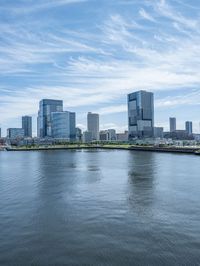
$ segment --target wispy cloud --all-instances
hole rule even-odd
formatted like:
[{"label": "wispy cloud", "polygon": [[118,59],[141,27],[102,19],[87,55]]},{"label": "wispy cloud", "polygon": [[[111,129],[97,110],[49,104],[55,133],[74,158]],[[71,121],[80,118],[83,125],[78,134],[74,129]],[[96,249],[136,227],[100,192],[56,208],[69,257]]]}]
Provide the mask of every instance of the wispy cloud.
[{"label": "wispy cloud", "polygon": [[[199,71],[200,65],[200,32],[199,28],[200,18],[196,13],[192,16],[187,11],[190,7],[186,7],[177,1],[173,6],[171,1],[115,1],[111,0],[108,4],[114,3],[112,11],[106,1],[102,10],[97,8],[96,1],[56,0],[34,1],[16,1],[12,6],[8,3],[1,7],[5,17],[0,26],[0,79],[2,85],[0,89],[0,112],[5,114],[0,118],[1,123],[13,118],[18,117],[27,112],[33,114],[37,112],[38,102],[41,98],[63,98],[67,108],[75,108],[79,110],[85,108],[98,111],[103,117],[110,116],[115,113],[119,114],[126,111],[126,94],[132,91],[140,89],[150,90],[157,93],[160,97],[156,104],[156,108],[162,109],[187,105],[193,106],[198,104],[200,79]],[[188,88],[188,93],[182,97],[176,92]],[[50,17],[42,20],[45,8]],[[86,5],[81,5],[82,11],[78,9],[78,3]],[[10,12],[14,14],[14,20],[11,19]],[[5,105],[9,112],[5,113]],[[176,95],[170,94],[174,90]],[[70,11],[75,12],[70,16]],[[67,11],[67,16],[63,10]],[[195,93],[191,92],[195,88]],[[170,95],[166,97],[168,91]]]},{"label": "wispy cloud", "polygon": [[155,22],[155,20],[151,14],[147,12],[144,8],[141,8],[139,11],[140,16],[143,18],[152,22]]}]

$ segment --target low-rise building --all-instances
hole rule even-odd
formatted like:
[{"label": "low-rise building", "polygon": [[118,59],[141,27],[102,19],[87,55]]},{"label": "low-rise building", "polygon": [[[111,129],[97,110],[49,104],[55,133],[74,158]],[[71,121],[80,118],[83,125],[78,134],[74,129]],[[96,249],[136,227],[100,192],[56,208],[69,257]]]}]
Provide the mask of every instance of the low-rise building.
[{"label": "low-rise building", "polygon": [[83,143],[88,143],[92,142],[93,138],[92,132],[88,131],[84,131],[86,132],[83,132]]},{"label": "low-rise building", "polygon": [[125,133],[117,133],[116,136],[117,141],[121,141],[124,142],[128,141],[128,131],[123,132]]},{"label": "low-rise building", "polygon": [[7,136],[9,139],[13,139],[24,138],[24,129],[20,128],[8,128],[7,131]]}]

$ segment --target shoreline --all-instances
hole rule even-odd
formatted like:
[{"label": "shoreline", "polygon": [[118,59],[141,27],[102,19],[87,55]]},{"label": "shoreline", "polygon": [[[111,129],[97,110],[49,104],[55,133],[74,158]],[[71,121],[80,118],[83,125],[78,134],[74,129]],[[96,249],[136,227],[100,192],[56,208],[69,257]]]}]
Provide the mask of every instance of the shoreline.
[{"label": "shoreline", "polygon": [[6,151],[46,151],[51,150],[49,151],[56,150],[74,150],[95,149],[102,149],[119,150],[123,150],[153,152],[172,153],[200,155],[200,150],[199,148],[181,147],[172,147],[174,146],[166,147],[145,146],[123,145],[117,145],[119,146],[113,145],[96,145],[90,146],[84,145],[80,146],[76,145],[70,145],[66,146],[57,146],[37,147],[30,147],[15,148],[17,147],[6,148]]}]

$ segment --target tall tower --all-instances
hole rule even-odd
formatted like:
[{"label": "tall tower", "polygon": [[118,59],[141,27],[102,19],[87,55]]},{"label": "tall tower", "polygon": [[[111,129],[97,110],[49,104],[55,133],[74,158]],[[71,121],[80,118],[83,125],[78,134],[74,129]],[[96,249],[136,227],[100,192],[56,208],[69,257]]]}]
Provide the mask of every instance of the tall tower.
[{"label": "tall tower", "polygon": [[53,138],[62,139],[67,139],[72,141],[76,139],[76,133],[75,124],[76,126],[75,119],[75,113],[73,112],[63,111],[65,112],[52,112],[51,115],[51,124],[52,136]]},{"label": "tall tower", "polygon": [[62,112],[63,110],[63,101],[61,100],[44,99],[40,101],[39,106],[38,118],[37,120],[38,128],[37,133],[38,131],[38,137],[44,138],[45,137],[51,137],[51,113],[54,112]]},{"label": "tall tower", "polygon": [[176,131],[176,118],[175,117],[171,117],[169,118],[170,128],[170,132],[172,132]]},{"label": "tall tower", "polygon": [[92,140],[97,140],[98,142],[99,138],[99,114],[88,112],[87,117],[87,130],[92,133]]},{"label": "tall tower", "polygon": [[188,134],[188,135],[192,135],[193,131],[193,128],[192,121],[186,121],[185,124],[185,129]]},{"label": "tall tower", "polygon": [[22,129],[24,129],[24,137],[32,137],[32,117],[30,116],[23,116],[22,119]]},{"label": "tall tower", "polygon": [[136,137],[141,138],[149,137],[153,137],[154,119],[154,96],[152,92],[149,92],[141,90],[142,91],[139,91],[128,94],[128,122],[129,138],[130,140]]}]

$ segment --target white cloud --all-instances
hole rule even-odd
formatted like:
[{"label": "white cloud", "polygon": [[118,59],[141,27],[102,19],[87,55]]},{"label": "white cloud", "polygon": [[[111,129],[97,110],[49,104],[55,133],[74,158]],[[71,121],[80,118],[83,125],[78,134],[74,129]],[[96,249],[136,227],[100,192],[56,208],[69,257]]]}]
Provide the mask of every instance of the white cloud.
[{"label": "white cloud", "polygon": [[150,14],[146,11],[144,10],[146,9],[141,8],[139,11],[140,16],[143,18],[152,22],[155,22],[155,20],[151,14]]}]

